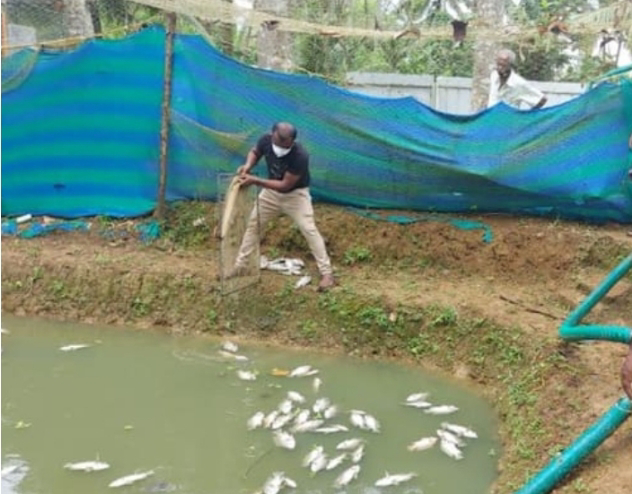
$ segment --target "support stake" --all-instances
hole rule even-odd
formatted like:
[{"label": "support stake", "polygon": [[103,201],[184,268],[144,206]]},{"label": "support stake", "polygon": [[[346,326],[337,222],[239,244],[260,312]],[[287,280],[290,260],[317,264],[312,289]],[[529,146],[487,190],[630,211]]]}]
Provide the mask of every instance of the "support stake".
[{"label": "support stake", "polygon": [[167,23],[166,38],[165,61],[165,72],[162,107],[162,118],[160,140],[160,171],[159,188],[156,208],[154,212],[154,217],[160,220],[164,219],[166,210],[166,194],[167,166],[170,106],[172,82],[172,72],[173,42],[175,33],[176,21],[176,14],[172,12],[166,13]]}]

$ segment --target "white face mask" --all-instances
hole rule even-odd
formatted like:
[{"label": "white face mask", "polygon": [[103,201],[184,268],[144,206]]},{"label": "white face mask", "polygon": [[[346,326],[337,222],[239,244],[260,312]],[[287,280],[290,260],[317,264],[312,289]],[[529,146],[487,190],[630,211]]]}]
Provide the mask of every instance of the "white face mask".
[{"label": "white face mask", "polygon": [[272,144],[272,148],[273,152],[276,156],[280,158],[285,156],[286,155],[291,151],[292,147],[288,148],[285,148]]}]

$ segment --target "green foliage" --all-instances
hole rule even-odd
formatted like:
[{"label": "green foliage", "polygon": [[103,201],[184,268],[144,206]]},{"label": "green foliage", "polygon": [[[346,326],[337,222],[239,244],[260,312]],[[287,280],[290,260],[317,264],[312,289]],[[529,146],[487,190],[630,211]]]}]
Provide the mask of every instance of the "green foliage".
[{"label": "green foliage", "polygon": [[347,265],[352,265],[367,262],[371,260],[371,253],[369,248],[360,246],[354,246],[344,252],[343,258],[343,263]]},{"label": "green foliage", "polygon": [[214,206],[209,203],[202,201],[184,201],[170,204],[164,229],[164,239],[181,246],[186,247],[202,247],[210,244],[211,232],[210,218],[211,216],[210,209]]}]

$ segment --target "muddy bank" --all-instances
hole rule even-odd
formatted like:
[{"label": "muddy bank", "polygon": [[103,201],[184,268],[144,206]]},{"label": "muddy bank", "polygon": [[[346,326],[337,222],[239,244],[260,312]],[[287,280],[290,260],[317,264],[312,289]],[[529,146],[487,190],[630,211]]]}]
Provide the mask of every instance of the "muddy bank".
[{"label": "muddy bank", "polygon": [[[612,344],[568,345],[557,340],[557,327],[574,304],[578,303],[632,246],[624,228],[617,225],[599,227],[531,219],[480,217],[494,232],[493,242],[484,243],[481,231],[461,230],[446,223],[424,222],[402,225],[365,219],[333,207],[317,207],[317,217],[336,267],[341,286],[322,296],[309,287],[296,292],[292,279],[264,271],[261,282],[230,296],[222,296],[217,281],[217,245],[211,234],[214,227],[211,205],[191,204],[173,210],[160,240],[145,245],[133,233],[132,222],[100,222],[88,233],[59,233],[32,239],[2,238],[2,307],[4,312],[59,319],[157,328],[177,334],[191,333],[228,334],[239,339],[254,339],[274,344],[317,347],[325,351],[400,360],[464,379],[491,400],[501,421],[501,435],[506,449],[499,461],[500,474],[495,492],[512,492],[620,397],[616,375],[624,350]],[[626,492],[631,484],[632,435],[627,424],[561,486],[559,492]],[[628,324],[632,308],[632,281],[628,276],[589,317],[600,322]],[[282,255],[306,258],[303,239],[284,219],[270,227],[261,251],[270,257]],[[203,227],[191,227],[193,218],[208,218]],[[129,235],[103,235],[109,229],[128,231]],[[315,274],[312,260],[307,267]]]}]

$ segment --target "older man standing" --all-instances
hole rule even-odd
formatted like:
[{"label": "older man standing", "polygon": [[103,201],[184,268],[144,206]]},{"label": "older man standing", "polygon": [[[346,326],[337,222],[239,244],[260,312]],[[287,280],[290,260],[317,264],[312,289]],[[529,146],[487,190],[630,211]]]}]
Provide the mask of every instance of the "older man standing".
[{"label": "older man standing", "polygon": [[513,51],[504,48],[497,53],[496,62],[496,68],[492,72],[490,78],[490,86],[488,103],[487,107],[491,107],[501,101],[516,108],[520,108],[522,103],[526,104],[529,108],[534,109],[540,108],[548,101],[544,94],[516,72],[513,68],[515,61],[515,55]]},{"label": "older man standing", "polygon": [[[307,243],[316,261],[321,277],[318,287],[318,291],[325,291],[335,285],[331,264],[324,241],[315,224],[313,207],[309,190],[310,179],[309,168],[309,155],[303,146],[297,141],[297,129],[291,124],[284,121],[274,124],[271,132],[260,137],[256,145],[249,151],[244,164],[237,169],[240,179],[240,185],[244,187],[252,184],[262,187],[258,202],[260,223],[262,230],[270,219],[281,213],[289,215],[299,228]],[[257,239],[257,210],[253,209],[234,267],[229,277],[237,275],[246,263],[246,259],[253,253]],[[268,178],[264,179],[250,174],[251,169],[257,164],[261,157],[265,158],[268,170]]]}]

